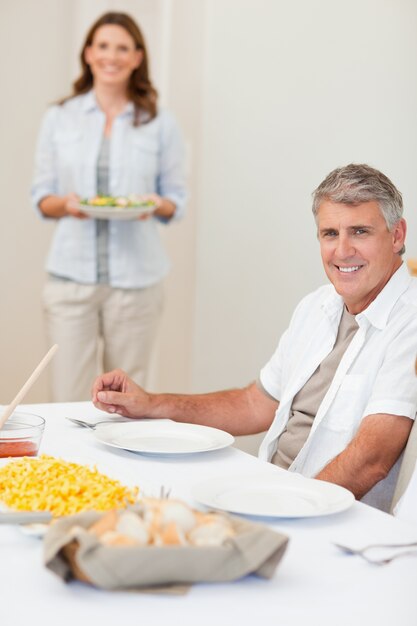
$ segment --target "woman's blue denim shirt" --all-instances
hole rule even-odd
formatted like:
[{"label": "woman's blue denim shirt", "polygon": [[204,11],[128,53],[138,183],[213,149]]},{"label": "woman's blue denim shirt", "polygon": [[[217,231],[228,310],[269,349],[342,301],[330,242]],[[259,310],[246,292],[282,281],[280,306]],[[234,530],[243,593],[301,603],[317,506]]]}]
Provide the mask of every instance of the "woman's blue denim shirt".
[{"label": "woman's blue denim shirt", "polygon": [[[45,114],[38,139],[34,177],[31,195],[34,206],[40,214],[39,203],[47,195],[65,195],[72,192],[85,199],[97,194],[97,160],[105,123],[105,116],[97,104],[93,90],[85,95],[75,97],[60,105],[53,105]],[[114,121],[110,141],[109,189],[112,196],[150,193],[155,192],[170,199],[176,205],[175,220],[182,216],[186,197],[184,166],[184,144],[177,124],[170,112],[162,111],[151,121],[136,127],[132,125],[134,110],[131,102]],[[167,274],[170,264],[161,242],[158,230],[158,218],[128,221],[109,220],[109,275],[110,285],[121,288],[141,288],[157,283]],[[97,271],[96,228],[94,219],[82,220],[68,216],[58,220],[46,266],[48,272],[82,283],[95,284]]]}]

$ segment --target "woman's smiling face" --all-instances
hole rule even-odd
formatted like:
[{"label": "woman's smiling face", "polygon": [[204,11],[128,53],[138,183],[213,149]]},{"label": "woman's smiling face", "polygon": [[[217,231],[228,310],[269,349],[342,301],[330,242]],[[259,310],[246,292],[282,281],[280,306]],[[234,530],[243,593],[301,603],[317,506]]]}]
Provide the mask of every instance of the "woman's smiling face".
[{"label": "woman's smiling face", "polygon": [[402,262],[398,253],[403,246],[406,232],[406,224],[402,218],[389,231],[377,201],[369,201],[354,206],[330,201],[323,201],[318,210],[317,218],[318,232],[322,261],[326,274],[338,293],[342,296],[350,314],[357,314],[365,309],[377,296]]},{"label": "woman's smiling face", "polygon": [[137,49],[133,38],[122,26],[111,24],[107,24],[98,28],[94,35],[92,44],[85,49],[85,59],[88,64],[93,75],[95,84],[112,85],[122,85],[127,86],[130,77],[133,71],[140,65],[142,58],[142,51]]}]

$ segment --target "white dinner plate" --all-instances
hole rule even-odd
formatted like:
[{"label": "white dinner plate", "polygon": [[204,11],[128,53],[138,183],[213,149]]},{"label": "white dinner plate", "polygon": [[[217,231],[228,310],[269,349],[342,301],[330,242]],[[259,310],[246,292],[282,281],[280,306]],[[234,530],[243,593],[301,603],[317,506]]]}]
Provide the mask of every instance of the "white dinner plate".
[{"label": "white dinner plate", "polygon": [[192,489],[192,497],[198,502],[212,508],[239,514],[272,517],[314,517],[343,511],[351,506],[355,500],[353,494],[346,489],[334,484],[317,480],[305,478],[299,475],[293,475],[288,477],[282,476],[249,475],[245,476],[224,477],[211,479],[195,485]]},{"label": "white dinner plate", "polygon": [[133,220],[144,214],[152,212],[154,207],[147,205],[145,206],[129,207],[101,206],[91,205],[79,204],[78,209],[84,212],[90,217],[97,219],[118,220]]},{"label": "white dinner plate", "polygon": [[233,436],[221,430],[210,427],[191,424],[176,423],[169,420],[139,422],[112,424],[100,424],[93,432],[94,437],[100,442],[110,446],[144,454],[163,455],[187,454],[217,450],[232,445],[234,441]]}]

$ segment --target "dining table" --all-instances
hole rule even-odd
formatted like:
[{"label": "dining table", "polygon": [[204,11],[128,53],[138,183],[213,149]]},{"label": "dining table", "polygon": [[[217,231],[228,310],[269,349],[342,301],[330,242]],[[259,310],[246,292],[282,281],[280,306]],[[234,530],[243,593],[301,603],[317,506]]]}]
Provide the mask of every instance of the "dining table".
[{"label": "dining table", "polygon": [[[142,591],[106,591],[78,581],[64,582],[43,564],[43,538],[26,533],[24,528],[16,525],[0,525],[0,624],[6,626],[25,626],[32,624],[47,626],[69,626],[131,624],[155,626],[177,623],[183,626],[227,625],[254,626],[260,624],[331,626],[357,625],[382,626],[417,626],[417,551],[382,565],[371,564],[359,556],[344,553],[335,544],[362,546],[377,543],[417,542],[417,525],[405,522],[355,500],[350,506],[338,512],[293,517],[242,515],[247,519],[263,524],[289,537],[288,546],[271,579],[260,578],[253,574],[232,582],[193,584],[185,594],[158,593]],[[91,402],[23,404],[18,410],[32,412],[43,417],[46,423],[39,453],[94,466],[127,485],[138,485],[142,493],[157,496],[161,488],[170,490],[170,497],[183,499],[194,507],[201,506],[195,499],[195,486],[209,480],[227,480],[229,476],[255,477],[261,485],[263,480],[284,478],[288,472],[231,446],[188,454],[144,454],[106,445],[96,439],[93,430],[75,425],[65,418],[95,420],[120,419],[98,410]]]}]

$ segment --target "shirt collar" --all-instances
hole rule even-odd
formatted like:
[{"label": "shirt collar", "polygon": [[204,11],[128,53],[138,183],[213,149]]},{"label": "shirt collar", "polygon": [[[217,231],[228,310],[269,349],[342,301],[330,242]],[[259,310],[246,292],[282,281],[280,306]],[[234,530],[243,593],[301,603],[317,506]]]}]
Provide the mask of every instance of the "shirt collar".
[{"label": "shirt collar", "polygon": [[395,272],[382,290],[366,309],[357,315],[356,318],[359,321],[362,317],[366,317],[371,324],[376,328],[383,329],[387,324],[390,314],[396,303],[401,296],[408,288],[412,280],[405,263],[402,263],[400,267]]},{"label": "shirt collar", "polygon": [[[369,323],[377,328],[382,329],[386,326],[390,314],[397,301],[406,290],[410,284],[412,280],[405,263],[402,263],[379,294],[364,311],[356,315],[356,320],[358,323],[365,317]],[[332,291],[322,304],[322,308],[330,320],[338,324],[343,310],[344,302],[342,297],[333,289]]]},{"label": "shirt collar", "polygon": [[332,325],[336,333],[340,322],[341,316],[343,311],[344,303],[343,299],[336,291],[332,285],[331,288],[331,292],[323,302],[321,306],[322,309]]},{"label": "shirt collar", "polygon": [[84,112],[88,112],[99,109],[94,92],[95,91],[91,90],[85,94],[83,98],[82,107],[82,108]]},{"label": "shirt collar", "polygon": [[[93,89],[84,95],[82,106],[84,112],[97,111],[101,111],[101,110],[97,102],[95,94]],[[126,106],[124,110],[121,114],[121,116],[129,116],[134,114],[134,106],[133,102],[129,101]]]}]

